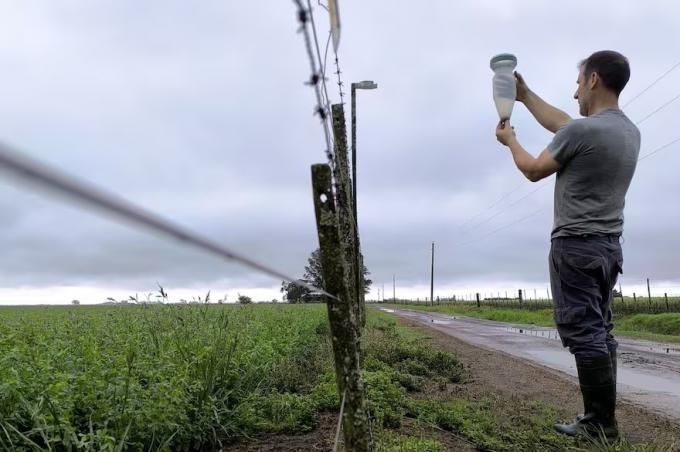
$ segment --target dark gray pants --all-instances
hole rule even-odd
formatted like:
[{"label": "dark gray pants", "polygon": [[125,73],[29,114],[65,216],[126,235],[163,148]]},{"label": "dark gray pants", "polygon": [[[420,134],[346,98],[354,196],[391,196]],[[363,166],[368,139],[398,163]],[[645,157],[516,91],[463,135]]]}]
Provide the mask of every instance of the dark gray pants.
[{"label": "dark gray pants", "polygon": [[550,274],[553,297],[555,322],[564,347],[568,347],[572,354],[582,357],[591,357],[600,356],[616,350],[618,344],[612,335],[613,319],[611,306],[612,292],[622,268],[623,258],[618,236],[588,236],[584,237],[560,237],[552,240],[550,255]]}]

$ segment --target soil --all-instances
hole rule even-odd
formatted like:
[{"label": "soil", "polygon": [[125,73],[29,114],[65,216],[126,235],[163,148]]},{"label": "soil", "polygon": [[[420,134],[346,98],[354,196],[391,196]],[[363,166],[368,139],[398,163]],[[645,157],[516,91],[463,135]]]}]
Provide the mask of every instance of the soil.
[{"label": "soil", "polygon": [[[470,344],[441,332],[407,319],[399,319],[401,323],[420,331],[433,345],[456,354],[466,368],[468,377],[464,384],[448,385],[446,391],[459,397],[475,400],[494,398],[505,401],[505,406],[512,407],[512,401],[542,401],[557,407],[559,415],[565,420],[571,420],[578,413],[583,411],[579,388],[570,377],[557,371],[496,351],[490,351]],[[622,434],[633,444],[652,444],[664,450],[680,451],[680,423],[630,403],[620,402],[617,407],[617,417]],[[337,413],[325,413],[320,415],[318,429],[303,435],[272,435],[229,446],[225,451],[332,451],[337,423]],[[400,434],[425,435],[441,441],[449,451],[469,451],[476,450],[464,439],[443,431],[433,430],[429,432],[415,431],[415,427],[405,422],[401,429]]]},{"label": "soil", "polygon": [[[537,400],[547,402],[557,407],[564,420],[572,420],[577,413],[583,412],[582,401],[579,388],[569,377],[563,374],[501,352],[490,351],[468,344],[463,341],[409,320],[399,320],[404,324],[408,325],[419,331],[437,346],[456,354],[468,370],[469,380],[463,385],[457,385],[456,390],[459,395],[474,399],[484,398],[492,394],[503,399]],[[627,403],[618,403],[617,408],[617,419],[623,435],[633,444],[639,443],[652,444],[680,451],[680,423],[650,412],[638,406]]]}]

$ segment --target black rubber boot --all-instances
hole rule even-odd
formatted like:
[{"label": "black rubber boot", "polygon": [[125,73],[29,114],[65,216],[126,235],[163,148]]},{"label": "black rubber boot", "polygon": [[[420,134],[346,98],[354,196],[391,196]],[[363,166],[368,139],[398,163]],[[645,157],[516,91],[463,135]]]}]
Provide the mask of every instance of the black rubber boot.
[{"label": "black rubber boot", "polygon": [[613,380],[615,388],[615,393],[616,391],[617,377],[617,354],[616,350],[612,350],[609,354],[610,358],[610,361],[612,365],[612,370]]},{"label": "black rubber boot", "polygon": [[[617,354],[616,350],[611,350],[609,353],[610,359],[612,366],[612,372],[613,380],[615,395],[616,396],[617,374]],[[579,414],[576,418],[577,421],[583,418],[585,414]]]},{"label": "black rubber boot", "polygon": [[586,436],[596,439],[604,437],[607,441],[612,442],[618,440],[618,429],[615,417],[616,391],[612,362],[610,355],[603,355],[599,357],[576,358],[579,381],[584,403],[584,415],[577,418],[574,422],[566,424],[556,424],[554,427],[557,432],[571,436]]}]

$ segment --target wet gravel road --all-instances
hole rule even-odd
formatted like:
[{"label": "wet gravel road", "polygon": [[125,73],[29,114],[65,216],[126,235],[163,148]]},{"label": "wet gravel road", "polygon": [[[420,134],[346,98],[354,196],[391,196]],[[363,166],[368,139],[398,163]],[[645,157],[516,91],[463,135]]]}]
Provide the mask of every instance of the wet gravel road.
[{"label": "wet gravel road", "polygon": [[[378,308],[383,311],[412,320],[469,343],[486,349],[501,352],[536,363],[576,378],[576,370],[573,356],[563,348],[556,331],[548,328],[519,326],[510,324],[465,317],[400,309]],[[666,344],[648,341],[618,338],[619,344],[618,391],[621,399],[642,406],[646,409],[676,420],[680,420],[680,344]]]}]

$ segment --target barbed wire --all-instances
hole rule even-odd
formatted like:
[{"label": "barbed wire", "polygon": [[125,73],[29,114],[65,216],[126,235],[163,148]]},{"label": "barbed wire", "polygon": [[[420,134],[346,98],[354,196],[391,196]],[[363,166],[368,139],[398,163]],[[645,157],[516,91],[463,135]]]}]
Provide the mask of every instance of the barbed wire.
[{"label": "barbed wire", "polygon": [[[312,29],[315,48],[317,56],[317,61],[320,71],[320,82],[323,88],[324,106],[326,110],[327,117],[330,119],[331,115],[330,101],[326,81],[327,81],[325,64],[322,64],[320,48],[314,18],[314,16],[311,4],[311,0],[307,0],[310,22]],[[334,141],[332,134],[331,135],[331,142]],[[330,38],[330,32],[329,34],[329,40]]]},{"label": "barbed wire", "polygon": [[344,104],[344,93],[343,88],[344,84],[341,77],[342,72],[341,72],[340,68],[339,59],[336,51],[335,54],[335,61],[337,81],[339,92],[340,100],[341,104]]},{"label": "barbed wire", "polygon": [[109,214],[134,225],[142,227],[179,242],[187,244],[228,261],[233,261],[264,274],[278,278],[337,300],[337,297],[328,293],[322,289],[294,278],[239,254],[211,240],[197,234],[105,190],[32,159],[4,144],[0,143],[0,169],[31,185],[42,188],[51,193],[60,195],[73,201]]},{"label": "barbed wire", "polygon": [[327,108],[327,104],[323,102],[323,95],[321,91],[320,84],[325,85],[323,73],[317,69],[317,61],[314,56],[312,48],[312,40],[309,33],[308,24],[312,20],[312,13],[311,9],[305,9],[301,0],[293,0],[297,7],[297,16],[300,26],[297,32],[303,34],[306,49],[310,65],[311,73],[309,81],[305,83],[314,88],[317,104],[315,108],[315,114],[319,115],[323,126],[326,147],[325,154],[332,168],[334,165],[334,154],[329,123],[329,112]]}]

